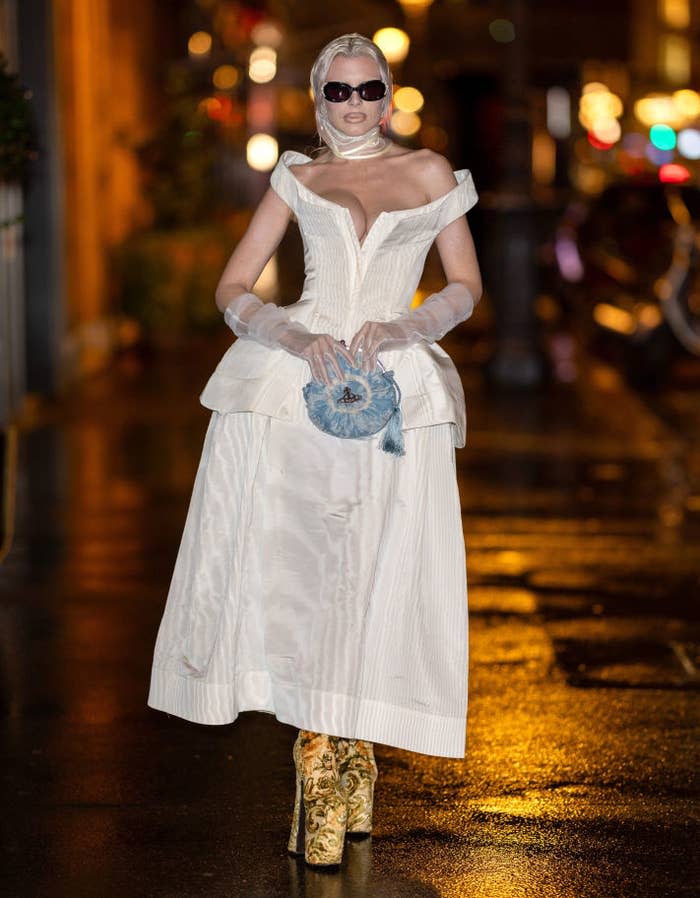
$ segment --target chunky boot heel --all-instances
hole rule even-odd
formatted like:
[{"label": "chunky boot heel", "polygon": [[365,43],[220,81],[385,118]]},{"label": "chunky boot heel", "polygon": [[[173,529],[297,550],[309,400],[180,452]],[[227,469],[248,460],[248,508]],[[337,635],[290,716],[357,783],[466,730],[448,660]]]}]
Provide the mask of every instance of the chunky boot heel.
[{"label": "chunky boot heel", "polygon": [[372,829],[374,787],[378,774],[378,770],[374,756],[372,743],[364,740],[343,740],[339,744],[339,752],[341,779],[341,785],[347,804],[346,834],[358,837],[369,835]]},{"label": "chunky boot heel", "polygon": [[337,759],[337,737],[300,730],[293,751],[296,773],[296,793],[292,824],[287,850],[293,854],[304,854],[306,863],[315,866],[338,866],[342,859],[347,818],[347,809],[344,795],[341,790]]}]

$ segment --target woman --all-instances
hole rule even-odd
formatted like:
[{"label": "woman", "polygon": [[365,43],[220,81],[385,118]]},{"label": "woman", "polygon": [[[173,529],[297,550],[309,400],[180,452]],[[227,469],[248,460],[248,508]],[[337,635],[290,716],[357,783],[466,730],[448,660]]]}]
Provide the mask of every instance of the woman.
[{"label": "woman", "polygon": [[[444,757],[464,757],[467,701],[467,607],[465,557],[453,450],[465,444],[464,398],[459,377],[448,355],[434,341],[470,315],[483,286],[465,213],[478,200],[469,170],[454,171],[443,157],[427,149],[411,151],[394,144],[383,132],[391,104],[392,78],[384,55],[370,39],[352,33],[333,40],[320,52],[311,73],[318,129],[325,146],[317,158],[286,151],[272,173],[271,184],[225,268],[216,292],[216,302],[238,339],[225,354],[199,398],[212,412],[154,656],[148,705],[197,722],[223,725],[245,710],[265,711],[300,729],[293,750],[298,786],[288,849],[315,865],[340,864],[345,834],[371,831],[373,790],[377,774],[373,741]],[[312,426],[301,391],[310,377],[329,384],[341,375],[339,356],[370,371],[380,359],[402,389],[404,456],[378,451],[378,439],[338,439]],[[262,302],[250,291],[295,216],[305,247],[306,278],[301,299],[284,308]],[[448,283],[416,309],[410,308],[428,250],[435,240]]]}]

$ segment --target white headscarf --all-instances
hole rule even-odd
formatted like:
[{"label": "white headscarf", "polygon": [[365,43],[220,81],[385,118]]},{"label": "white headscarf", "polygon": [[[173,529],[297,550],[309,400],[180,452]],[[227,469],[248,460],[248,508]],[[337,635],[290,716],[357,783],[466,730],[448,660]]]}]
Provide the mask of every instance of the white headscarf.
[{"label": "white headscarf", "polygon": [[319,135],[335,156],[354,159],[368,158],[381,154],[391,146],[391,141],[383,134],[380,123],[371,127],[364,134],[350,135],[335,127],[328,118],[327,109],[328,102],[323,95],[322,88],[332,61],[338,55],[354,56],[363,55],[370,57],[377,63],[381,79],[386,85],[387,91],[381,102],[381,119],[385,119],[391,107],[393,81],[387,61],[379,47],[368,38],[357,33],[351,33],[336,38],[328,43],[320,52],[312,68],[310,79],[315,101],[315,116]]}]

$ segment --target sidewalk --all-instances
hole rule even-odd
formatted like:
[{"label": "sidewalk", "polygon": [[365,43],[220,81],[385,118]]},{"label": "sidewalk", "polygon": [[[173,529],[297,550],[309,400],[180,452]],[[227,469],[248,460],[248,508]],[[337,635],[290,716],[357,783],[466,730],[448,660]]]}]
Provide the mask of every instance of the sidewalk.
[{"label": "sidewalk", "polygon": [[468,557],[470,644],[468,745],[464,760],[438,759],[377,745],[379,771],[373,840],[349,847],[341,874],[329,879],[285,855],[293,795],[292,730],[267,714],[243,714],[232,726],[204,728],[145,707],[152,651],[209,416],[196,399],[228,340],[142,365],[129,359],[45,411],[20,434],[16,537],[0,572],[0,605],[4,684],[4,896],[198,898],[329,896],[489,898],[695,896],[697,892],[700,631],[698,624],[700,517],[697,447],[683,431],[628,391],[609,370],[589,364],[577,385],[546,388],[541,394],[500,396],[485,389],[466,342],[442,342],[462,370],[468,409],[468,446],[457,454]]}]

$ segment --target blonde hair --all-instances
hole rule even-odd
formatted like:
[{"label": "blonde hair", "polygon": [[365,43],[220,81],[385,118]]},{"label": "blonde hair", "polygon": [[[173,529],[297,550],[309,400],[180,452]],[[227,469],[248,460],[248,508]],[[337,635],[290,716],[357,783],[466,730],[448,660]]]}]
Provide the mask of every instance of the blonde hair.
[{"label": "blonde hair", "polygon": [[[384,124],[391,108],[393,81],[388,62],[379,46],[365,36],[358,33],[349,33],[333,39],[322,48],[311,69],[310,80],[315,106],[315,116],[319,138],[321,142],[322,127],[327,114],[322,89],[331,65],[336,56],[340,55],[352,57],[367,56],[375,61],[379,69],[381,79],[387,86],[387,91],[382,101],[381,117],[380,124]],[[321,143],[316,152],[323,150],[325,145]]]}]

